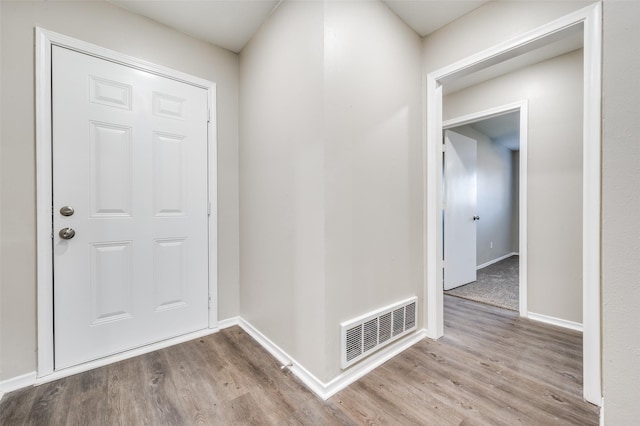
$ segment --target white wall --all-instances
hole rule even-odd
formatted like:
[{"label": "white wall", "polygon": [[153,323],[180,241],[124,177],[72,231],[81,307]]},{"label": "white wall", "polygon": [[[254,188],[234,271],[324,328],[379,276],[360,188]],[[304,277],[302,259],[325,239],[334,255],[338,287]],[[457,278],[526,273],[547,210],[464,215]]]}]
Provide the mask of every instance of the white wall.
[{"label": "white wall", "polygon": [[327,1],[325,5],[325,113],[326,209],[326,278],[327,284],[326,353],[327,363],[326,378],[334,377],[339,371],[339,323],[370,311],[415,295],[422,296],[422,246],[421,123],[420,38],[380,2],[343,2]]},{"label": "white wall", "polygon": [[638,331],[640,298],[640,226],[638,218],[640,206],[640,121],[637,116],[640,109],[640,44],[640,27],[637,22],[640,15],[640,1],[612,1],[606,0],[604,4],[603,87],[604,92],[603,115],[603,193],[602,227],[603,331],[603,360],[604,424],[608,426],[637,424],[640,414],[638,399],[640,388],[640,336]]},{"label": "white wall", "polygon": [[323,133],[323,6],[321,2],[284,2],[242,51],[240,57],[240,150],[241,302],[240,315],[319,378],[324,370],[325,266],[325,159]]},{"label": "white wall", "polygon": [[528,161],[528,310],[532,312],[570,321],[582,323],[582,83],[582,51],[578,50],[446,96],[443,102],[445,120],[451,118],[523,100],[529,100]]},{"label": "white wall", "polygon": [[36,370],[36,257],[35,234],[35,166],[34,27],[38,26],[217,82],[218,138],[218,202],[219,234],[218,251],[219,319],[238,315],[238,181],[237,118],[238,58],[236,54],[194,39],[105,2],[83,2],[1,1],[0,5],[1,15],[1,59],[2,95],[0,185],[1,218],[0,229],[1,253],[0,259],[1,325],[0,381]]},{"label": "white wall", "polygon": [[420,38],[382,4],[377,2],[284,2],[243,51],[240,63],[241,104],[241,315],[325,383],[340,373],[340,322],[421,292],[421,256],[420,193]]},{"label": "white wall", "polygon": [[492,140],[488,136],[467,125],[450,129],[477,141],[477,201],[476,214],[481,218],[476,224],[476,261],[478,266],[514,252],[512,245],[513,237],[513,203],[517,204],[517,192],[513,192],[513,176],[512,155],[510,150],[504,146]]}]

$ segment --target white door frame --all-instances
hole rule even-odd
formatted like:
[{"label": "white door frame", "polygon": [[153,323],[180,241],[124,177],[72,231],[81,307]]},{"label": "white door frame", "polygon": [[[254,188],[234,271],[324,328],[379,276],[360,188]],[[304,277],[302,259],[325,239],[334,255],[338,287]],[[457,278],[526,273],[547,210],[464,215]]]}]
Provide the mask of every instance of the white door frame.
[{"label": "white door frame", "polygon": [[443,121],[442,126],[443,130],[452,130],[457,127],[488,119],[494,117],[514,112],[519,112],[519,139],[520,143],[519,162],[519,262],[519,315],[523,317],[528,317],[527,296],[527,168],[528,162],[527,158],[528,154],[528,101],[524,100],[473,113]]},{"label": "white door frame", "polygon": [[424,289],[427,300],[425,313],[427,336],[436,340],[444,334],[442,273],[441,204],[442,165],[440,159],[440,150],[442,130],[442,109],[443,85],[447,82],[517,56],[563,36],[563,31],[578,25],[584,25],[584,98],[583,121],[583,368],[584,398],[595,405],[601,405],[601,303],[600,299],[601,241],[601,87],[602,3],[596,3],[565,16],[515,38],[504,42],[428,74],[426,80],[426,139],[423,146],[424,194],[423,216],[425,257],[425,272]]},{"label": "white door frame", "polygon": [[[36,130],[37,234],[37,383],[45,382],[136,355],[213,332],[217,329],[217,179],[216,166],[217,162],[216,111],[216,87],[215,83],[88,43],[57,33],[36,27]],[[209,122],[208,127],[208,197],[210,208],[208,228],[209,262],[208,266],[209,282],[209,329],[85,364],[54,372],[53,269],[52,183],[51,59],[51,50],[53,45],[64,47],[82,53],[202,88],[208,91]]]}]

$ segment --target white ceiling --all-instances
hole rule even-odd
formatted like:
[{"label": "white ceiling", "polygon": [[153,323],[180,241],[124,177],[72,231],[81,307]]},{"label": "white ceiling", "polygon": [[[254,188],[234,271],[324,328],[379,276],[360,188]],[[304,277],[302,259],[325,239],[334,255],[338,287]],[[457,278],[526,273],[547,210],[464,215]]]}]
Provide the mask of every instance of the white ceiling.
[{"label": "white ceiling", "polygon": [[470,124],[470,127],[485,135],[494,141],[500,143],[511,150],[519,150],[519,112],[516,111],[486,119]]},{"label": "white ceiling", "polygon": [[280,3],[282,0],[159,0],[155,1],[143,0],[108,0],[113,4],[149,18],[191,36],[219,46],[237,53],[241,50]]},{"label": "white ceiling", "polygon": [[[303,1],[296,0],[107,0],[112,3],[194,37],[238,53],[247,43],[283,1]],[[421,36],[425,36],[488,2],[490,0],[380,0],[385,4],[406,23]],[[560,33],[555,41],[526,54],[448,82],[444,86],[444,93],[448,94],[499,76],[534,63],[577,49],[582,46],[583,35],[579,26],[574,26]],[[377,0],[352,0],[356,1],[379,1]]]},{"label": "white ceiling", "polygon": [[406,23],[406,24],[423,37],[433,32],[488,2],[490,0],[381,0]]},{"label": "white ceiling", "polygon": [[[240,52],[246,44],[279,5],[282,0],[109,0],[111,3],[158,22],[189,35],[235,52]],[[383,0],[384,3],[421,36],[427,35],[487,2],[489,0]]]}]

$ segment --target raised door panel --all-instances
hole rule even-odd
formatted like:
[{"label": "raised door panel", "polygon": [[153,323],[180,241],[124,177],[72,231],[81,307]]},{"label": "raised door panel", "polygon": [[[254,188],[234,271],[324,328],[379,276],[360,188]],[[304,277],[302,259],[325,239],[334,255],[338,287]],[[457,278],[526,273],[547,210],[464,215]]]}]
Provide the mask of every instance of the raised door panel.
[{"label": "raised door panel", "polygon": [[109,321],[123,320],[133,317],[133,296],[132,292],[133,286],[133,251],[131,242],[116,242],[112,243],[91,244],[91,264],[90,277],[92,317],[92,325],[97,325]]},{"label": "raised door panel", "polygon": [[130,110],[132,109],[132,92],[133,88],[131,85],[102,78],[93,76],[89,76],[89,81],[90,89],[89,98],[90,102],[108,106]]},{"label": "raised door panel", "polygon": [[186,152],[186,141],[184,136],[154,132],[152,141],[153,161],[153,195],[154,215],[158,217],[167,216],[185,216],[186,190],[185,186],[186,180]]},{"label": "raised door panel", "polygon": [[185,293],[187,270],[187,241],[183,238],[171,239],[155,240],[154,264],[155,276],[156,311],[182,307],[186,305],[184,291]]},{"label": "raised door panel", "polygon": [[93,217],[116,216],[132,216],[133,191],[132,170],[133,165],[132,154],[132,134],[130,127],[113,124],[90,122],[91,144],[90,154],[91,158],[90,170],[91,182],[90,190],[91,198],[91,212]]},{"label": "raised door panel", "polygon": [[152,96],[153,114],[160,117],[182,120],[185,120],[186,100],[180,97],[158,92],[153,92]]}]

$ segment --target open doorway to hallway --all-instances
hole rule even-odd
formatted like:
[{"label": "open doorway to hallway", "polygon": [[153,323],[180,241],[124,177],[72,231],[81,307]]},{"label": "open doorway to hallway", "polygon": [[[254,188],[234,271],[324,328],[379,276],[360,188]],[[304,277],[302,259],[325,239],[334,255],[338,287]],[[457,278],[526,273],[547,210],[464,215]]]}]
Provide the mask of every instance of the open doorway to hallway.
[{"label": "open doorway to hallway", "polygon": [[[446,294],[519,312],[519,221],[519,205],[520,111],[512,111],[489,117],[480,117],[475,121],[449,128],[444,133],[443,173],[444,191],[443,233],[444,251],[444,289]],[[466,269],[464,276],[456,276],[458,271]]]},{"label": "open doorway to hallway", "polygon": [[[531,117],[526,120],[532,125],[539,111],[541,119],[535,135],[531,132],[531,146],[538,150],[529,157],[539,170],[529,170],[530,175],[541,180],[537,183],[530,183],[528,196],[542,201],[534,203],[540,206],[530,221],[541,226],[532,226],[530,245],[539,258],[528,273],[520,269],[520,277],[531,275],[531,281],[539,284],[537,289],[529,288],[529,318],[583,331],[583,388],[585,400],[595,404],[601,403],[600,262],[600,201],[601,69],[601,5],[595,4],[558,19],[513,39],[428,73],[426,81],[426,102],[427,120],[424,163],[427,177],[425,187],[425,239],[427,274],[425,278],[427,302],[425,312],[427,335],[434,339],[444,335],[441,220],[442,208],[441,150],[443,129],[447,116],[459,116],[466,111],[452,111],[447,98],[448,111],[443,111],[443,89],[479,71],[487,71],[498,63],[505,64],[525,52],[530,53],[575,33],[582,34],[583,48],[555,58],[578,64],[579,76],[572,73],[538,72],[531,84],[517,83],[503,94],[529,100]],[[550,125],[571,125],[575,129],[567,132],[554,130]],[[488,100],[498,103],[508,101],[493,91]],[[483,107],[467,100],[461,105],[473,111]],[[545,106],[543,100],[543,93],[554,95],[554,100]],[[571,117],[560,118],[558,110],[567,107]],[[563,83],[558,86],[544,79],[560,77]],[[562,178],[566,184],[558,184]],[[538,64],[551,65],[546,61]]]}]

